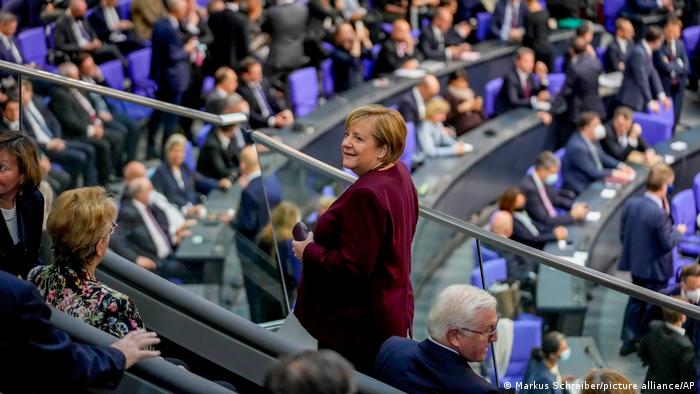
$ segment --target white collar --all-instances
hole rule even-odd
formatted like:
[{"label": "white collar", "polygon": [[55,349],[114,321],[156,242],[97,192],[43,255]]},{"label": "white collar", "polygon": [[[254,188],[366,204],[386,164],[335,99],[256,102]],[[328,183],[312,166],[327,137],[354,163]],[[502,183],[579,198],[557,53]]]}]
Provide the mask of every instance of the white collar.
[{"label": "white collar", "polygon": [[226,2],[225,7],[225,8],[234,12],[238,12],[240,8],[239,4],[230,2]]},{"label": "white collar", "polygon": [[652,54],[652,50],[649,45],[646,41],[647,40],[641,40],[641,44],[645,51],[648,56],[651,56]]},{"label": "white collar", "polygon": [[675,326],[670,324],[666,322],[666,327],[684,336],[686,331],[684,328]]},{"label": "white collar", "polygon": [[661,199],[657,196],[647,191],[643,195],[655,203],[659,208],[663,210],[663,203]]},{"label": "white collar", "polygon": [[180,26],[179,23],[178,19],[173,16],[170,14],[168,14],[168,17],[167,17],[170,22],[172,26],[175,30],[178,30]]},{"label": "white collar", "polygon": [[438,342],[431,337],[428,337],[428,340],[437,345],[443,348],[461,356],[457,351],[442,344]]},{"label": "white collar", "polygon": [[262,176],[261,170],[258,170],[254,172],[249,174],[248,177],[248,181],[250,182],[255,179]]}]

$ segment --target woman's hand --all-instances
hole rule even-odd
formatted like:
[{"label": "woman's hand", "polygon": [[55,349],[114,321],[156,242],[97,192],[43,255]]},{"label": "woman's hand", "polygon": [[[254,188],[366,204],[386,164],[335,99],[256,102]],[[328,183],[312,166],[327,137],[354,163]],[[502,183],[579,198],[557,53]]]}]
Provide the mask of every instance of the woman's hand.
[{"label": "woman's hand", "polygon": [[304,260],[303,259],[303,254],[306,247],[309,243],[314,242],[314,239],[313,232],[310,232],[306,240],[302,241],[292,241],[293,252],[295,257],[300,261]]}]

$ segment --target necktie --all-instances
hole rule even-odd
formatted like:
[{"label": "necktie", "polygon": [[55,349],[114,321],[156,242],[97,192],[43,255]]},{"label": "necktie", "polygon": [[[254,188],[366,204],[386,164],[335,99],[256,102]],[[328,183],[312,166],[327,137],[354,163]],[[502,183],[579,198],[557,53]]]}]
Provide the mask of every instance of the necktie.
[{"label": "necktie", "polygon": [[255,83],[253,86],[253,91],[260,107],[261,112],[262,116],[266,118],[272,115],[272,111],[267,101],[260,85]]},{"label": "necktie", "polygon": [[8,37],[4,37],[4,40],[6,45],[8,49],[12,54],[15,63],[19,64],[23,64],[23,60],[19,51],[12,38]]},{"label": "necktie", "polygon": [[530,98],[532,92],[531,91],[530,78],[528,77],[525,78],[525,83],[523,87],[523,90],[525,98]]},{"label": "necktie", "polygon": [[602,164],[599,157],[596,147],[592,144],[590,144],[589,149],[592,155],[595,164],[598,170],[602,170],[603,168]]},{"label": "necktie", "polygon": [[172,250],[170,246],[169,238],[163,231],[155,217],[152,212],[150,207],[146,205],[145,211],[149,219],[157,231],[157,235],[160,236],[160,242],[154,240],[155,245],[158,250],[158,254],[159,258],[163,258],[170,254]]},{"label": "necktie", "polygon": [[[50,129],[47,127],[45,122],[36,114],[31,106],[28,106],[27,111],[28,117],[32,126],[34,130],[35,135],[39,136],[39,133],[43,133],[48,140],[51,140],[54,136]],[[37,139],[43,139],[38,137]]]},{"label": "necktie", "polygon": [[96,112],[94,108],[90,103],[88,99],[84,96],[76,89],[72,89],[71,92],[73,96],[79,104],[86,112],[89,116],[91,124],[96,120]]},{"label": "necktie", "polygon": [[518,5],[520,5],[514,2],[512,3],[511,4],[511,28],[517,28],[518,26]]},{"label": "necktie", "polygon": [[[543,203],[550,217],[556,217],[556,211],[554,207],[549,198],[544,185],[541,184],[541,182],[535,181],[538,192]],[[533,175],[533,177],[537,175]]]},{"label": "necktie", "polygon": [[80,33],[85,40],[90,41],[91,41],[91,38],[89,34],[85,28],[82,20],[76,20]]}]

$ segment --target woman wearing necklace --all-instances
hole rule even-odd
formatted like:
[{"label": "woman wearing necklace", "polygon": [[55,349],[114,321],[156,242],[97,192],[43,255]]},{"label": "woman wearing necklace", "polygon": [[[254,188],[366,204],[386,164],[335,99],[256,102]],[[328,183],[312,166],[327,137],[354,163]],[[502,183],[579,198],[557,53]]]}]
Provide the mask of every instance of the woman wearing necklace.
[{"label": "woman wearing necklace", "polygon": [[403,337],[410,336],[413,316],[413,294],[410,280],[411,258],[411,243],[415,232],[418,216],[417,194],[408,170],[399,160],[405,145],[406,127],[403,119],[398,112],[378,105],[369,105],[354,110],[346,119],[342,147],[343,166],[355,172],[360,177],[320,217],[313,233],[303,242],[292,242],[295,255],[304,265],[294,313],[302,324],[318,341],[319,347],[337,351],[351,361],[359,371],[367,373],[371,371],[379,348],[384,341],[394,335]]},{"label": "woman wearing necklace", "polygon": [[39,256],[39,248],[42,230],[44,197],[38,190],[41,179],[41,172],[36,149],[34,143],[25,135],[15,132],[5,132],[0,135],[0,209],[4,221],[0,225],[0,269],[24,278],[32,267],[38,264]]}]

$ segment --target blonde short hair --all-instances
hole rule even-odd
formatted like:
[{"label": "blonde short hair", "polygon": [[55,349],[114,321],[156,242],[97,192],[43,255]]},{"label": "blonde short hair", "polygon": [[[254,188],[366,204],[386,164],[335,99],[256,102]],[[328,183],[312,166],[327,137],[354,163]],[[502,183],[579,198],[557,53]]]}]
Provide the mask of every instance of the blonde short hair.
[{"label": "blonde short hair", "polygon": [[69,266],[79,273],[84,266],[93,259],[96,254],[96,245],[100,240],[108,235],[112,224],[117,219],[117,210],[115,202],[110,198],[106,190],[101,187],[84,187],[63,192],[54,202],[49,214],[46,227],[51,241],[54,258],[54,264]]},{"label": "blonde short hair", "polygon": [[398,111],[384,107],[380,105],[365,105],[354,110],[346,117],[345,126],[346,130],[359,121],[370,121],[374,127],[372,134],[376,142],[378,147],[386,147],[387,153],[381,164],[388,165],[394,163],[401,157],[404,149],[407,133],[405,121],[402,116]]},{"label": "blonde short hair", "polygon": [[425,105],[425,119],[429,119],[433,116],[440,113],[447,114],[450,110],[450,105],[448,101],[441,97],[434,97],[428,101]]},{"label": "blonde short hair", "polygon": [[610,369],[595,369],[590,371],[584,379],[585,387],[581,390],[581,394],[637,394],[638,390],[635,389],[635,385],[625,376],[620,372]]}]

